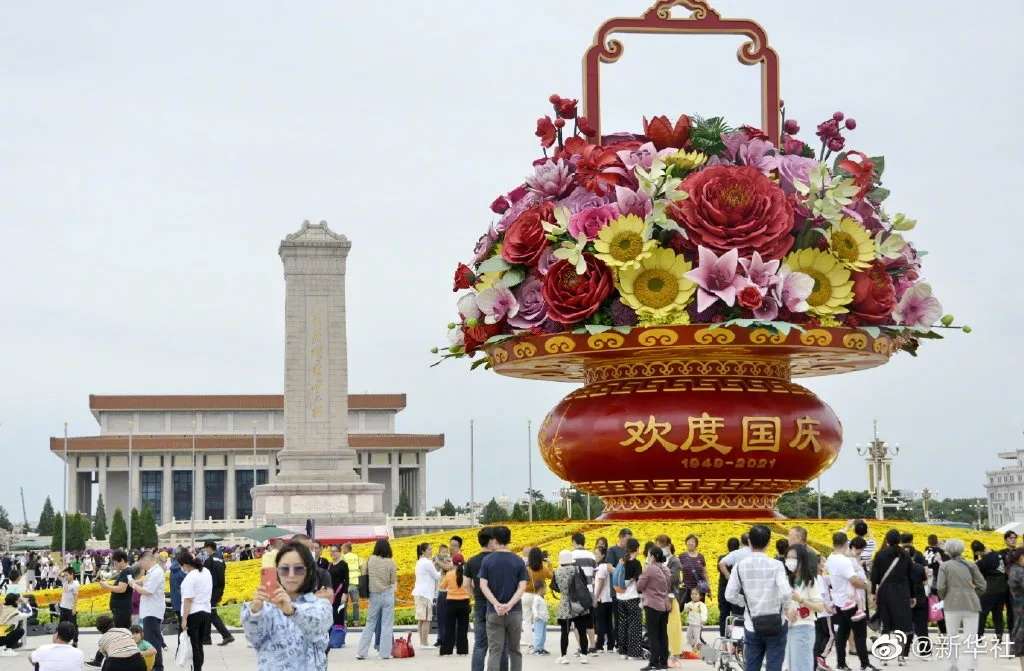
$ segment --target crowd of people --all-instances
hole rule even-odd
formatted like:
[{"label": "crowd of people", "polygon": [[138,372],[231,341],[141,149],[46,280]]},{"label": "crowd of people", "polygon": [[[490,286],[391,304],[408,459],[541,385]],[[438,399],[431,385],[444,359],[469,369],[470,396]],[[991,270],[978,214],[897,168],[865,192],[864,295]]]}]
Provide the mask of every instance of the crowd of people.
[{"label": "crowd of people", "polygon": [[[740,650],[746,671],[849,671],[848,660],[855,657],[862,671],[876,671],[868,644],[869,632],[901,634],[897,662],[934,653],[928,624],[958,641],[983,636],[990,616],[996,638],[1024,662],[1024,554],[1013,531],[1005,534],[1003,548],[989,549],[976,540],[967,549],[961,540],[930,537],[921,552],[910,535],[891,528],[877,542],[862,519],[834,532],[831,551],[821,553],[809,544],[807,530],[796,525],[774,540],[768,526],[754,525],[708,562],[695,535],[688,535],[680,552],[666,534],[642,542],[624,527],[613,542],[576,533],[556,557],[530,545],[513,553],[511,530],[504,526],[485,527],[477,533],[478,552],[464,555],[462,536],[452,536],[448,543],[417,545],[413,597],[418,647],[439,649],[440,655],[467,655],[472,671],[521,671],[524,654],[547,655],[548,621],[558,623],[558,664],[587,663],[593,655],[614,655],[643,664],[641,671],[666,670],[686,646],[693,657],[708,652],[703,631],[709,621],[710,571],[718,572],[719,639]],[[77,605],[80,584],[92,580],[109,593],[109,613],[97,617],[98,653],[85,665],[110,671],[164,669],[163,622],[172,618],[190,643],[194,671],[202,671],[205,647],[216,629],[224,646],[235,641],[217,612],[225,587],[225,554],[211,541],[196,552],[114,551],[103,557],[67,555],[62,563],[45,556],[0,557],[6,601],[0,609],[0,648],[18,648],[33,610],[27,591],[51,585],[53,568],[61,593],[53,642],[31,654],[40,671],[81,667],[82,653],[78,650]],[[373,645],[382,659],[392,657],[398,570],[389,541],[379,540],[365,563],[348,544],[324,549],[308,536],[296,535],[287,542],[273,540],[264,553],[241,549],[231,558],[262,558],[264,568],[259,587],[241,609],[242,628],[262,671],[283,668],[325,669],[336,630],[359,623],[360,597],[367,600],[366,623],[357,642],[356,659],[366,659]],[[954,666],[959,645],[950,645]]]}]

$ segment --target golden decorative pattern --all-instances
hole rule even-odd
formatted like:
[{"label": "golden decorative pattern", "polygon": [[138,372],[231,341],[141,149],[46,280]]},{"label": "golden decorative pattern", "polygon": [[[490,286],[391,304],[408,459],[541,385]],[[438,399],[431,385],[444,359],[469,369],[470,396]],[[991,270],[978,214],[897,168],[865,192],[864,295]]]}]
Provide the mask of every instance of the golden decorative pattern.
[{"label": "golden decorative pattern", "polygon": [[508,360],[509,356],[508,351],[503,348],[495,348],[491,357],[492,365],[500,364],[504,363]]},{"label": "golden decorative pattern", "polygon": [[604,332],[589,336],[587,340],[587,345],[592,349],[596,350],[609,349],[613,349],[621,347],[624,343],[625,339],[622,335],[614,332]]},{"label": "golden decorative pattern", "polygon": [[746,511],[761,513],[773,510],[780,494],[706,494],[684,495],[664,495],[651,494],[647,495],[602,496],[605,513],[620,513],[624,514],[643,512],[676,511],[705,511],[726,510],[739,513]]},{"label": "golden decorative pattern", "polygon": [[664,328],[652,328],[647,329],[640,333],[637,340],[639,344],[645,347],[674,345],[679,340],[679,336],[677,332],[673,330]]},{"label": "golden decorative pattern", "polygon": [[547,415],[539,430],[538,437],[538,443],[542,457],[551,471],[561,479],[566,479],[566,474],[562,458],[559,431],[565,416],[563,412],[559,417],[553,431],[549,428],[555,420],[552,414]]},{"label": "golden decorative pattern", "polygon": [[805,345],[829,346],[832,341],[832,336],[830,332],[824,329],[814,329],[804,332],[800,336],[800,341]]},{"label": "golden decorative pattern", "polygon": [[551,354],[564,353],[572,352],[576,346],[574,341],[571,337],[564,335],[555,335],[545,340],[544,345],[545,351]]},{"label": "golden decorative pattern", "polygon": [[768,343],[775,344],[783,344],[787,339],[787,335],[782,333],[763,328],[756,328],[750,332],[749,339],[751,343],[758,344],[764,344]]},{"label": "golden decorative pattern", "polygon": [[723,328],[704,328],[697,331],[694,335],[695,342],[702,344],[718,344],[723,345],[732,343],[736,337],[735,332],[729,329]]},{"label": "golden decorative pattern", "polygon": [[786,360],[762,358],[734,359],[673,358],[673,359],[619,361],[588,367],[584,377],[587,384],[610,380],[643,379],[659,377],[699,376],[708,377],[723,377],[727,376],[769,378],[784,380],[789,380],[789,366]]},{"label": "golden decorative pattern", "polygon": [[626,395],[638,393],[671,392],[691,393],[696,392],[743,392],[806,395],[811,395],[810,391],[801,386],[783,379],[731,377],[703,377],[694,375],[689,377],[651,378],[637,378],[619,379],[590,383],[568,395],[570,399],[592,398],[606,396]]},{"label": "golden decorative pattern", "polygon": [[842,342],[845,347],[853,349],[862,350],[866,348],[868,341],[866,334],[862,333],[855,333],[857,332],[844,335]]},{"label": "golden decorative pattern", "polygon": [[890,338],[883,336],[876,339],[873,344],[873,351],[880,354],[889,355],[892,351],[892,342]]},{"label": "golden decorative pattern", "polygon": [[640,480],[619,480],[575,482],[575,486],[594,495],[656,494],[661,493],[685,494],[708,489],[780,494],[804,486],[806,480],[761,478],[730,478],[716,479],[707,478]]},{"label": "golden decorative pattern", "polygon": [[518,342],[513,346],[512,351],[517,358],[528,358],[534,356],[537,352],[537,348],[532,343],[526,342]]}]

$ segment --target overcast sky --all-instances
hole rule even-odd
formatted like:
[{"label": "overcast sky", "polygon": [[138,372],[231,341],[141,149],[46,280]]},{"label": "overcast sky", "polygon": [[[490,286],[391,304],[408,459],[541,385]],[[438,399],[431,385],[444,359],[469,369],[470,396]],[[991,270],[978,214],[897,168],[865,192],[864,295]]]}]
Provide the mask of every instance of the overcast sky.
[{"label": "overcast sky", "polygon": [[[570,386],[503,378],[459,362],[428,368],[454,312],[451,273],[490,222],[489,202],[524,177],[538,150],[532,128],[551,93],[580,96],[580,57],[604,17],[640,14],[644,0],[477,2],[422,3],[5,3],[0,12],[0,325],[0,459],[4,472],[0,503],[20,520],[19,484],[24,486],[30,519],[49,493],[60,507],[60,461],[48,453],[48,440],[69,420],[73,436],[98,432],[87,405],[89,393],[280,393],[283,373],[283,278],[276,245],[305,219],[324,220],[353,241],[348,278],[350,391],[408,393],[409,408],[399,416],[399,431],[445,433],[448,445],[429,459],[428,503],[468,499],[468,423],[477,421],[477,497],[521,494],[527,486],[527,419],[536,426]],[[1017,49],[1024,12],[1019,1],[978,3],[975,18],[959,3],[914,3],[721,0],[722,15],[759,19],[780,55],[782,95],[809,140],[817,123],[838,109],[859,121],[847,146],[885,156],[889,206],[920,220],[911,238],[927,252],[924,271],[947,310],[975,331],[922,345],[919,359],[901,355],[881,369],[807,382],[844,421],[846,446],[823,488],[865,488],[866,472],[853,446],[870,438],[873,417],[885,438],[903,445],[893,475],[899,488],[931,488],[941,496],[983,495],[984,471],[999,466],[997,451],[1023,448],[1021,269],[1022,68]],[[621,62],[604,67],[605,129],[639,130],[641,114],[726,114],[733,123],[758,123],[758,70],[735,62],[739,38],[633,37]],[[534,484],[549,493],[559,485],[535,453]]]}]

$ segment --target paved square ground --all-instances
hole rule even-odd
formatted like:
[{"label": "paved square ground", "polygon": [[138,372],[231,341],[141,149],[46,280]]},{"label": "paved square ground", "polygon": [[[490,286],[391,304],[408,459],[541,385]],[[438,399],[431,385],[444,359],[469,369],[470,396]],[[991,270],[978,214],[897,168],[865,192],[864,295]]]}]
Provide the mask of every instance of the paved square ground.
[{"label": "paved square ground", "polygon": [[[355,660],[355,643],[360,633],[354,629],[345,649],[331,651],[328,668],[332,670],[361,671],[394,671],[403,667],[408,671],[441,671],[468,670],[470,665],[469,657],[440,657],[436,648],[417,650],[415,658],[400,660],[381,660],[373,656],[363,661]],[[223,648],[215,645],[206,648],[205,671],[242,671],[256,668],[255,653],[247,645],[241,633],[236,631],[236,642]],[[566,668],[557,663],[559,632],[549,630],[546,647],[552,654],[548,656],[524,655],[524,669],[555,671]],[[621,660],[617,655],[590,656],[586,669],[597,671],[639,671],[642,663]],[[979,658],[976,668],[980,671],[1018,671],[1021,667],[1016,659],[997,659],[989,656]],[[911,660],[906,667],[897,667],[894,662],[888,665],[889,669],[903,668],[908,671],[949,669],[948,660]],[[0,657],[0,670],[29,671],[28,650],[21,650],[17,657]],[[80,644],[88,659],[94,654],[99,636],[94,632],[83,632]],[[683,660],[681,668],[690,671],[709,671],[713,668],[703,661]],[[50,641],[41,637],[32,637],[26,647],[32,649]],[[573,655],[576,648],[574,643],[570,643],[570,667],[583,667]],[[717,637],[717,632],[708,631],[704,634],[709,643]],[[167,671],[178,669],[168,656],[166,667]],[[960,670],[965,671],[968,667],[961,659]],[[872,659],[873,663],[883,669],[882,663]],[[172,653],[174,643],[169,641]],[[469,643],[472,647],[472,631]],[[214,641],[220,640],[215,634]],[[298,669],[283,671],[303,671]]]}]

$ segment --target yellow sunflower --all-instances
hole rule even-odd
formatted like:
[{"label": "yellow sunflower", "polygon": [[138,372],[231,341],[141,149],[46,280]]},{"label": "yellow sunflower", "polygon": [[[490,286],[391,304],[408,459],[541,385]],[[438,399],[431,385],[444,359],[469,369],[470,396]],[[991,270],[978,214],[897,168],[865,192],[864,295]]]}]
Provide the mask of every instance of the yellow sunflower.
[{"label": "yellow sunflower", "polygon": [[594,242],[597,257],[609,267],[623,269],[638,267],[641,261],[651,256],[653,250],[658,244],[653,240],[645,240],[644,233],[645,225],[643,220],[635,215],[619,216],[601,230]]},{"label": "yellow sunflower", "polygon": [[681,171],[686,172],[690,172],[697,169],[706,162],[708,157],[704,154],[698,151],[688,152],[683,149],[673,154],[669,155],[664,158],[666,165],[677,168]]},{"label": "yellow sunflower", "polygon": [[692,265],[671,249],[656,248],[649,257],[644,259],[635,267],[619,270],[617,280],[622,302],[635,310],[640,320],[649,320],[662,318],[670,314],[682,311],[693,298],[696,290],[696,284],[684,275],[692,269]]},{"label": "yellow sunflower", "polygon": [[792,253],[786,257],[784,263],[790,270],[807,274],[814,280],[813,290],[806,300],[810,307],[809,312],[820,317],[848,313],[847,305],[853,301],[853,282],[850,278],[850,271],[844,267],[837,258],[830,254],[816,249],[804,249]]},{"label": "yellow sunflower", "polygon": [[871,262],[875,259],[875,245],[869,233],[859,222],[849,217],[844,217],[837,226],[832,226],[829,238],[829,245],[831,253],[846,267],[852,270],[864,270],[870,267]]}]

